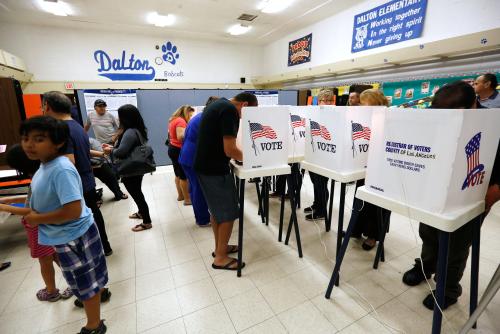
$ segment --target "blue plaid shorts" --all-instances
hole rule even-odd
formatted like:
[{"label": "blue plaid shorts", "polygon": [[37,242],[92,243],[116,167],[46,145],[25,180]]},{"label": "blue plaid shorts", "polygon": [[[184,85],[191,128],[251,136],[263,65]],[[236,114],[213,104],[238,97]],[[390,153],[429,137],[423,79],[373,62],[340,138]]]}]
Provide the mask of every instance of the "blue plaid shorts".
[{"label": "blue plaid shorts", "polygon": [[88,300],[98,293],[108,283],[108,276],[106,262],[99,234],[94,222],[83,235],[76,239],[65,244],[55,246],[59,259],[61,268],[64,278],[76,297],[81,300]]}]

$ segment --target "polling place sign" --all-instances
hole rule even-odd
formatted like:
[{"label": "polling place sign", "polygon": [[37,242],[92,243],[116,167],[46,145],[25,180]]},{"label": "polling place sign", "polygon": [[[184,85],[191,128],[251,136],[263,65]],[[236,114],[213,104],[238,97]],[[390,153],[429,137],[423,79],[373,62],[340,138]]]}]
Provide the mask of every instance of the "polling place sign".
[{"label": "polling place sign", "polygon": [[499,140],[500,109],[458,109],[454,110],[440,109],[389,109],[375,112],[372,118],[372,136],[365,184],[368,191],[387,197],[403,204],[434,213],[443,214],[465,209],[483,200],[487,189]]},{"label": "polling place sign", "polygon": [[282,167],[287,165],[289,148],[288,129],[290,115],[287,107],[283,106],[262,106],[258,107],[244,107],[242,111],[242,117],[240,125],[240,129],[242,141],[243,157],[243,168],[248,169],[276,167]]},{"label": "polling place sign", "polygon": [[423,29],[427,4],[427,0],[395,0],[374,8],[370,10],[354,16],[354,23],[351,52],[353,53],[384,46],[420,37]]},{"label": "polling place sign", "polygon": [[308,162],[339,173],[352,173],[361,171],[365,169],[369,150],[371,135],[371,116],[374,110],[386,107],[352,107],[319,106],[315,107],[311,107],[306,124],[305,153],[304,160]]}]

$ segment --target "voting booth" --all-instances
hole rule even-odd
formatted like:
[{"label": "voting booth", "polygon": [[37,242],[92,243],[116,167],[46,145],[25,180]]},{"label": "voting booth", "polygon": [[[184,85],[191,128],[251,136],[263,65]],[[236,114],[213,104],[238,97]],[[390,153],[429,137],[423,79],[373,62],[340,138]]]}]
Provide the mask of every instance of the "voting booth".
[{"label": "voting booth", "polygon": [[372,134],[366,179],[366,190],[399,202],[405,205],[440,214],[463,210],[468,207],[484,200],[492,170],[500,135],[498,128],[500,121],[500,109],[458,109],[454,110],[436,109],[411,110],[405,109],[376,110],[372,119]]},{"label": "voting booth", "polygon": [[242,109],[242,117],[240,125],[240,133],[242,141],[243,153],[243,168],[248,169],[281,167],[287,165],[289,148],[288,130],[289,118],[288,107],[278,106],[263,106],[261,107],[246,107]]},{"label": "voting booth", "polygon": [[289,114],[289,158],[293,159],[296,158],[303,158],[305,153],[306,125],[306,121],[309,117],[310,110],[316,108],[309,106],[288,106]]},{"label": "voting booth", "polygon": [[371,135],[371,118],[373,110],[386,107],[349,107],[320,106],[310,108],[306,124],[305,151],[305,161],[317,165],[326,169],[342,173],[347,173],[361,171],[365,169],[369,150]]}]

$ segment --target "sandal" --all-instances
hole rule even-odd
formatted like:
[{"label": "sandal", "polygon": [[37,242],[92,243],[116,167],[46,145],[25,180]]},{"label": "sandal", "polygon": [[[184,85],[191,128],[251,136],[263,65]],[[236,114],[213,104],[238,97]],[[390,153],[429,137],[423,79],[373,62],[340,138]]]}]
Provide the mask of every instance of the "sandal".
[{"label": "sandal", "polygon": [[[236,245],[228,245],[228,247],[227,254],[231,254],[239,252],[238,251],[238,246]],[[212,252],[212,257],[216,258],[215,257],[215,252]]]},{"label": "sandal", "polygon": [[137,213],[134,213],[130,215],[129,216],[130,219],[142,219],[142,217],[139,212],[135,212]]},{"label": "sandal", "polygon": [[50,294],[46,288],[37,291],[36,296],[38,300],[43,301],[53,302],[58,301],[61,297],[61,293],[60,295],[59,290],[56,289],[56,292]]},{"label": "sandal", "polygon": [[[108,288],[104,288],[101,293],[100,299],[100,303],[104,303],[109,301],[111,297],[112,293],[110,292]],[[82,301],[77,298],[76,300],[75,298],[74,304],[75,306],[80,308],[84,308],[84,305]]]},{"label": "sandal", "polygon": [[72,290],[68,287],[61,293],[60,294],[62,299],[65,300],[70,298],[74,295],[73,294]]},{"label": "sandal", "polygon": [[[212,268],[214,269],[223,270],[227,270],[234,271],[238,270],[238,266],[234,267],[230,267],[236,263],[237,265],[238,260],[230,257],[231,261],[225,265],[221,266],[215,265],[216,264],[212,263]],[[242,269],[245,267],[245,263],[243,262],[241,266],[241,270]]]},{"label": "sandal", "polygon": [[95,329],[87,329],[86,327],[82,327],[79,333],[77,334],[105,334],[107,330],[107,328],[105,324],[104,323],[104,318],[100,323],[98,327]]},{"label": "sandal", "polygon": [[152,224],[149,224],[141,223],[132,228],[132,231],[137,232],[138,232],[150,229],[152,228]]}]

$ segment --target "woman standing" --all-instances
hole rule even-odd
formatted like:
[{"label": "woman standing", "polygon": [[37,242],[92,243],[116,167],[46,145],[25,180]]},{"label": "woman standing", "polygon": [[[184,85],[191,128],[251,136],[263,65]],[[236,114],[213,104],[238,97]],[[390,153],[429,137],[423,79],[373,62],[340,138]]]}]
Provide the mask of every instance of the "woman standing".
[{"label": "woman standing", "polygon": [[[360,238],[363,234],[367,238],[363,241],[362,248],[367,251],[373,249],[379,239],[379,226],[377,222],[378,206],[365,202],[363,207],[359,214],[359,218],[353,233],[353,237]],[[361,106],[388,106],[388,100],[380,90],[374,89],[367,89],[360,94],[360,98]],[[358,187],[364,185],[364,179],[358,181]],[[383,209],[383,215],[390,214],[390,211]]]},{"label": "woman standing", "polygon": [[[138,109],[134,105],[129,104],[121,106],[118,110],[119,122],[122,129],[114,147],[103,143],[103,151],[111,156],[112,160],[117,159],[124,159],[129,156],[136,146],[141,146],[146,143],[148,139],[147,132],[143,119]],[[142,185],[143,175],[132,175],[130,176],[124,175],[121,179],[127,190],[132,197],[138,208],[138,212],[132,214],[128,218],[135,219],[141,219],[144,221],[132,228],[132,231],[137,232],[152,228],[152,224],[148,205],[142,191]]]},{"label": "woman standing", "polygon": [[191,205],[191,201],[188,189],[188,183],[186,175],[183,169],[179,163],[179,157],[184,139],[186,127],[194,110],[190,105],[183,105],[175,111],[169,120],[168,130],[169,136],[168,154],[172,162],[175,175],[175,183],[178,195],[177,200],[180,201],[184,201],[184,205]]}]

